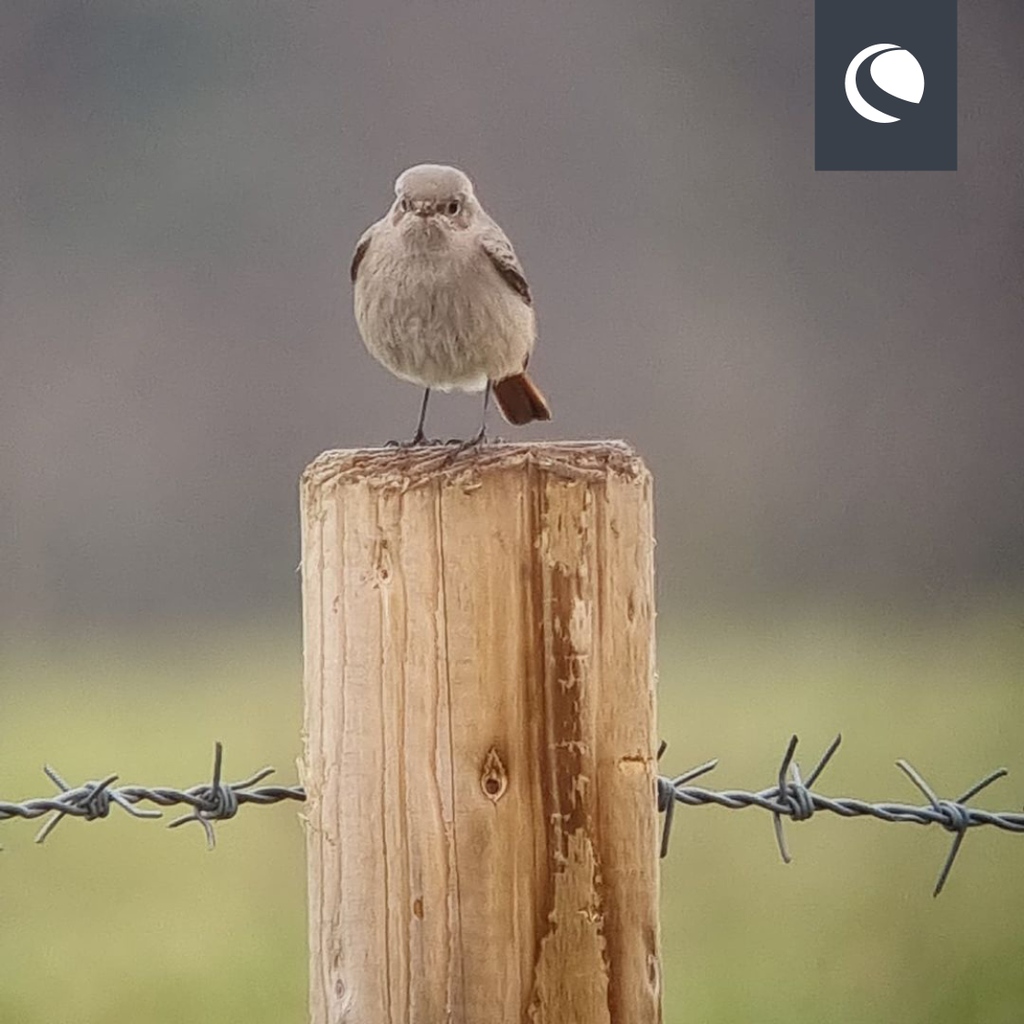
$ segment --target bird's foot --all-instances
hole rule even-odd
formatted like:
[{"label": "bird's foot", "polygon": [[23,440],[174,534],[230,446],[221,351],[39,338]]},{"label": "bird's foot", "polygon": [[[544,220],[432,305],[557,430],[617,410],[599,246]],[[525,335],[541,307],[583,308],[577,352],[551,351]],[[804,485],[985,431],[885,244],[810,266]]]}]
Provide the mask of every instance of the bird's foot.
[{"label": "bird's foot", "polygon": [[424,446],[433,446],[442,445],[448,443],[440,439],[427,437],[422,431],[418,431],[412,438],[404,441],[394,440],[389,440],[384,447],[392,447],[402,449]]},{"label": "bird's foot", "polygon": [[488,436],[485,428],[481,428],[475,435],[468,439],[452,438],[444,442],[445,445],[453,448],[450,458],[454,458],[461,453],[472,449],[476,449],[489,443],[491,440]]}]

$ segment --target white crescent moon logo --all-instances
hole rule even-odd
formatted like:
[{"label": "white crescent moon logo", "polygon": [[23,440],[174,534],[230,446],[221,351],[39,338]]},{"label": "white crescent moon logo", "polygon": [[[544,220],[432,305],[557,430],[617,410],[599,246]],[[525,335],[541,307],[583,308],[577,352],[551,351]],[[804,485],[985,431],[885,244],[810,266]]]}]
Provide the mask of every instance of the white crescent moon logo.
[{"label": "white crescent moon logo", "polygon": [[875,84],[891,95],[912,103],[920,103],[924,89],[924,76],[920,64],[911,53],[895,44],[882,43],[869,46],[859,52],[849,64],[845,77],[846,97],[853,108],[860,116],[877,123],[895,123],[901,119],[887,114],[868,103],[861,94],[857,86],[857,73],[863,63],[874,56],[869,72]]}]

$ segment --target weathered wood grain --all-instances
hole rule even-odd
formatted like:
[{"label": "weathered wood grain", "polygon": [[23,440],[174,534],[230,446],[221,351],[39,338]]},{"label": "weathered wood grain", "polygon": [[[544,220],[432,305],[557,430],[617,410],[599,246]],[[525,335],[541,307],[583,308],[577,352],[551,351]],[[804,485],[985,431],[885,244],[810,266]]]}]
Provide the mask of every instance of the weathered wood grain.
[{"label": "weathered wood grain", "polygon": [[319,1024],[649,1024],[660,1021],[654,738],[652,479],[637,455],[620,443],[492,445],[454,457],[445,449],[326,452],[307,469],[302,482],[303,585],[306,707],[304,781],[307,789],[312,1021]]}]

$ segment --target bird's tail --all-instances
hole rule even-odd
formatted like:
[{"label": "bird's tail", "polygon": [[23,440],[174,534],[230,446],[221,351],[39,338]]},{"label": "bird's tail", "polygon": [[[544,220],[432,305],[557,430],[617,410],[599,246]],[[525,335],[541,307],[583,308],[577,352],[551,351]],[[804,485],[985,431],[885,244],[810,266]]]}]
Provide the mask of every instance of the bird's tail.
[{"label": "bird's tail", "polygon": [[497,404],[505,419],[513,425],[524,425],[536,420],[551,420],[551,412],[543,395],[526,373],[522,372],[492,383],[493,393]]}]

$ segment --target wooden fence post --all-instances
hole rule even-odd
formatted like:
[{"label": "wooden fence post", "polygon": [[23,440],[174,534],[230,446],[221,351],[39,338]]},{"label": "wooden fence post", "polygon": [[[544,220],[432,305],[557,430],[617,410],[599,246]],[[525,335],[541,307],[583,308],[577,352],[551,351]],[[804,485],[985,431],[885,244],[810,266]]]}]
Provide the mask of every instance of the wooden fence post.
[{"label": "wooden fence post", "polygon": [[650,1024],[661,1021],[654,740],[652,479],[639,457],[622,443],[499,444],[451,457],[451,449],[368,449],[325,453],[306,470],[302,482],[306,814],[308,847],[311,1015],[314,1024]]}]

